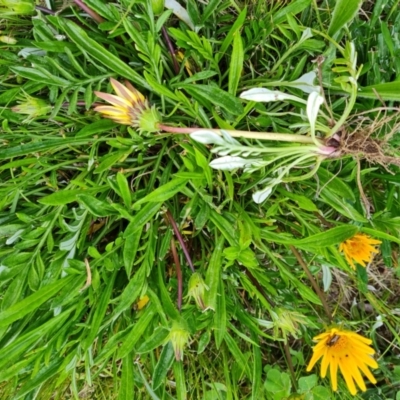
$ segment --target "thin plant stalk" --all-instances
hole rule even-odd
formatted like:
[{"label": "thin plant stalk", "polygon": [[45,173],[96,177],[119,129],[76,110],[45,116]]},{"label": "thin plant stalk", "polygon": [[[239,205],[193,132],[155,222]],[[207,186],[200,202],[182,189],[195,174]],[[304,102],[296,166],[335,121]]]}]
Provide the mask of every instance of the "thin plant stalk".
[{"label": "thin plant stalk", "polygon": [[76,4],[84,11],[93,18],[96,22],[100,23],[104,22],[104,19],[96,12],[89,7],[81,0],[74,0],[75,4]]},{"label": "thin plant stalk", "polygon": [[185,243],[177,225],[170,211],[168,209],[166,213],[168,220],[169,221],[173,229],[174,233],[178,240],[181,246],[183,252],[191,270],[194,274],[195,270],[195,269],[193,264],[189,253]]},{"label": "thin plant stalk", "polygon": [[289,369],[291,377],[293,387],[296,392],[297,390],[297,380],[295,374],[292,358],[290,351],[289,345],[287,341],[285,341],[284,346],[285,353],[286,357],[286,359]]},{"label": "thin plant stalk", "polygon": [[332,322],[332,313],[328,304],[325,297],[324,293],[323,293],[318,285],[315,280],[298,250],[292,245],[289,245],[290,249],[303,269],[316,293],[320,299],[325,311],[327,317],[330,323]]},{"label": "thin plant stalk", "polygon": [[182,286],[183,288],[182,272],[178,254],[176,248],[174,238],[171,238],[171,250],[176,268],[177,284],[177,306],[179,311],[181,310],[182,304],[182,292],[183,294]]},{"label": "thin plant stalk", "polygon": [[[268,132],[253,132],[237,130],[225,130],[229,135],[233,137],[240,137],[249,139],[268,140],[275,141],[294,142],[306,144],[315,144],[312,138],[308,136],[295,134],[288,134]],[[212,132],[221,135],[221,130],[219,129],[190,128],[188,127],[174,127],[166,125],[160,123],[158,125],[159,129],[165,132],[171,133],[182,134],[188,134],[203,130]]]}]

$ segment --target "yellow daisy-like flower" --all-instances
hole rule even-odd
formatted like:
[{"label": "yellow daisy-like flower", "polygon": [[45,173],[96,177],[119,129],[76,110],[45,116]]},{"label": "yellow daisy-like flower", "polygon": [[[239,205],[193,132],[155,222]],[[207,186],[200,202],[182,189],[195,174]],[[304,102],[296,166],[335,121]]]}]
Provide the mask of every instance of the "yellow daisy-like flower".
[{"label": "yellow daisy-like flower", "polygon": [[337,372],[339,367],[340,371],[344,378],[348,388],[351,394],[354,395],[358,392],[355,383],[362,391],[366,391],[366,386],[360,371],[366,376],[371,383],[376,384],[376,380],[368,368],[378,368],[378,364],[372,356],[376,351],[369,346],[372,341],[354,332],[341,330],[337,328],[332,328],[327,331],[315,337],[314,340],[318,342],[313,349],[313,355],[307,368],[308,373],[312,369],[318,360],[322,357],[321,370],[320,374],[323,379],[326,375],[328,367],[330,365],[330,374],[332,389],[337,391]]},{"label": "yellow daisy-like flower", "polygon": [[339,251],[343,252],[347,261],[354,270],[355,266],[353,260],[360,264],[364,267],[366,266],[365,262],[370,262],[374,254],[380,252],[373,246],[383,243],[380,241],[372,238],[367,235],[358,233],[351,238],[341,243],[339,247]]},{"label": "yellow daisy-like flower", "polygon": [[139,130],[149,132],[155,132],[159,130],[157,125],[158,125],[160,118],[158,113],[155,108],[150,108],[149,104],[146,98],[128,82],[125,82],[125,86],[119,82],[112,78],[111,77],[110,81],[113,88],[117,95],[94,91],[95,95],[111,104],[111,105],[104,105],[96,106],[94,110],[101,113],[104,117],[109,118],[120,124],[128,125],[139,128]]}]

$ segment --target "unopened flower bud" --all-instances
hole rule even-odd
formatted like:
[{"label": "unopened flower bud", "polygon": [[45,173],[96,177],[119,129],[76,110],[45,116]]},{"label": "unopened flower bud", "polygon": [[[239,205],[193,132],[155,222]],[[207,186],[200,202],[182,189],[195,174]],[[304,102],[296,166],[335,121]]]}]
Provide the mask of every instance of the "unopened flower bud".
[{"label": "unopened flower bud", "polygon": [[184,327],[182,322],[174,321],[169,334],[168,339],[171,343],[173,347],[175,354],[176,361],[183,361],[183,352],[189,340],[190,336],[188,330]]},{"label": "unopened flower bud", "polygon": [[157,16],[161,14],[164,10],[164,5],[165,1],[163,0],[153,0],[151,1],[152,7],[152,9],[155,16]]},{"label": "unopened flower bud", "polygon": [[0,0],[0,15],[4,16],[11,15],[29,15],[33,13],[35,9],[35,5],[33,1],[29,0]]},{"label": "unopened flower bud", "polygon": [[18,41],[14,38],[9,36],[0,36],[0,42],[8,44],[16,44],[17,42]]},{"label": "unopened flower bud", "polygon": [[18,105],[11,108],[12,111],[19,114],[25,114],[29,116],[24,122],[28,122],[33,119],[39,116],[45,115],[51,110],[51,106],[45,101],[41,99],[35,98],[25,94],[25,101],[21,101]]},{"label": "unopened flower bud", "polygon": [[199,273],[196,272],[191,275],[188,286],[188,297],[193,297],[198,307],[202,309],[203,310],[206,308],[204,302],[204,297],[205,291],[209,289],[208,288],[204,281],[202,277]]}]

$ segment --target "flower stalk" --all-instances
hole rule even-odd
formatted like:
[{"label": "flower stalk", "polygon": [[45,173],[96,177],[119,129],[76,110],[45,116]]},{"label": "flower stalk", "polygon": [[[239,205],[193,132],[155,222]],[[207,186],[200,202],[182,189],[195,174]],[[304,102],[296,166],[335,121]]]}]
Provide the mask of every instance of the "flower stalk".
[{"label": "flower stalk", "polygon": [[[265,140],[287,142],[294,142],[304,144],[314,144],[314,140],[310,137],[305,135],[293,134],[280,133],[268,132],[257,132],[238,130],[225,130],[230,136],[240,138],[261,140]],[[175,127],[159,123],[158,126],[160,130],[165,132],[177,134],[189,134],[201,131],[201,128],[181,127]],[[221,136],[221,129],[206,129],[207,131],[215,133]]]}]

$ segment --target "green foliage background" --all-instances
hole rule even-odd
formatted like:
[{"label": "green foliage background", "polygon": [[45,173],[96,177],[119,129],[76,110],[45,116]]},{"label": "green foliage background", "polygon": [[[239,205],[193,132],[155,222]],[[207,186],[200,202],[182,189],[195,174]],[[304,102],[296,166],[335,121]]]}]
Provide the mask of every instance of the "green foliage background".
[{"label": "green foliage background", "polygon": [[[280,88],[280,81],[292,81],[315,68],[317,56],[325,58],[321,68],[322,83],[334,116],[339,118],[345,107],[347,94],[335,80],[336,49],[324,35],[330,35],[338,42],[354,41],[361,69],[359,94],[353,114],[369,110],[370,122],[384,117],[376,108],[399,100],[399,2],[381,0],[369,3],[298,0],[286,2],[230,1],[186,2],[186,8],[197,29],[191,30],[168,10],[154,17],[151,1],[116,1],[86,0],[86,4],[105,20],[99,25],[78,7],[49,1],[45,5],[58,13],[0,18],[3,34],[17,39],[15,44],[0,43],[0,101],[2,117],[0,159],[0,392],[3,399],[168,399],[270,399],[299,398],[305,399],[350,398],[343,382],[337,395],[332,394],[329,383],[305,372],[315,334],[323,330],[328,320],[321,303],[289,246],[296,246],[322,288],[334,313],[334,321],[373,339],[380,367],[376,374],[378,383],[359,398],[369,399],[399,399],[398,249],[400,225],[400,197],[398,168],[362,163],[360,180],[374,211],[370,219],[366,217],[357,183],[357,161],[350,157],[325,161],[314,178],[279,186],[265,204],[255,205],[250,194],[265,177],[262,170],[252,174],[212,170],[208,165],[213,156],[207,148],[184,135],[158,134],[140,135],[134,130],[101,118],[92,111],[96,91],[111,92],[109,78],[127,79],[157,106],[169,124],[292,133],[300,122],[295,114],[302,107],[293,103],[246,103],[237,98],[242,91],[256,86]],[[195,267],[207,283],[206,302],[210,309],[202,312],[190,297],[184,297],[182,311],[177,309],[177,280],[170,248],[173,232],[164,214],[168,209],[178,224]],[[363,268],[352,271],[338,250],[338,244],[359,230],[381,240],[381,255],[376,258],[369,276]],[[173,320],[182,322],[191,335],[182,363],[176,361],[168,336]],[[30,119],[9,109],[28,95],[45,100],[52,112]],[[282,309],[303,314],[304,320],[289,337],[285,348],[282,331],[270,315]],[[177,75],[162,32],[163,27],[185,56]],[[191,275],[181,246],[176,242],[182,266],[184,295]],[[302,31],[309,27],[321,33],[301,42]],[[139,311],[137,301],[146,294],[150,303]],[[400,138],[395,133],[390,144],[397,149]],[[301,97],[298,89],[281,88]],[[189,62],[194,74],[189,75],[184,62]],[[383,128],[375,134],[382,139],[385,133]],[[91,278],[87,286],[89,265]]]}]

